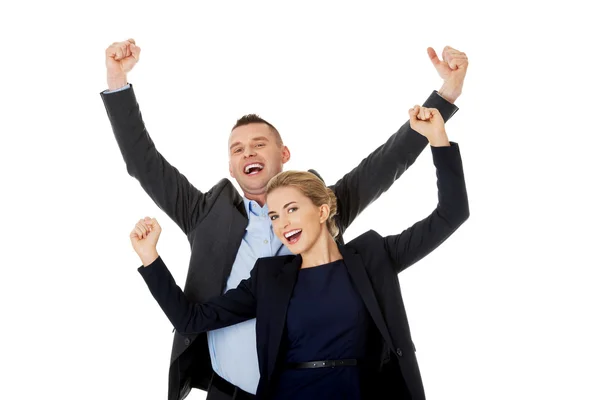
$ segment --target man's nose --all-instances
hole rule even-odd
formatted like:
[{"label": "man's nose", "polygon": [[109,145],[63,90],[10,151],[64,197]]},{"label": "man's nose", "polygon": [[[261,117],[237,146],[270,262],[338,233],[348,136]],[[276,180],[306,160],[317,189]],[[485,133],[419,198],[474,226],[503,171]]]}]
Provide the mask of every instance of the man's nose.
[{"label": "man's nose", "polygon": [[244,151],[244,156],[245,158],[252,157],[256,155],[256,151],[251,147],[247,147]]}]

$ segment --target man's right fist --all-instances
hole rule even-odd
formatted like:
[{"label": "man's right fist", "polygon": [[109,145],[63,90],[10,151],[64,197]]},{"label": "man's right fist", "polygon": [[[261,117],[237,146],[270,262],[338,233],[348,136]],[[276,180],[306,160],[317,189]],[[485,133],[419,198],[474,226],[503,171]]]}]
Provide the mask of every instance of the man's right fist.
[{"label": "man's right fist", "polygon": [[106,57],[107,78],[109,90],[113,90],[125,86],[127,83],[127,73],[132,70],[139,59],[141,50],[135,43],[135,39],[129,39],[122,42],[115,42],[107,48],[105,53]]}]

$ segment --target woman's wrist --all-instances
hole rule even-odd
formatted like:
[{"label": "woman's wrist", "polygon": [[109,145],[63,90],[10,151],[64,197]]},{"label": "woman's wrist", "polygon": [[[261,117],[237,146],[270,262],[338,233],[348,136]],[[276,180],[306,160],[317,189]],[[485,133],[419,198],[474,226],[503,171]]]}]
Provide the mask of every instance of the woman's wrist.
[{"label": "woman's wrist", "polygon": [[139,253],[140,259],[144,267],[148,266],[158,259],[159,256],[156,249],[153,249],[143,253]]},{"label": "woman's wrist", "polygon": [[429,142],[431,146],[435,147],[439,147],[450,146],[450,143],[446,133],[444,129],[443,131],[438,132],[433,135],[429,138]]}]

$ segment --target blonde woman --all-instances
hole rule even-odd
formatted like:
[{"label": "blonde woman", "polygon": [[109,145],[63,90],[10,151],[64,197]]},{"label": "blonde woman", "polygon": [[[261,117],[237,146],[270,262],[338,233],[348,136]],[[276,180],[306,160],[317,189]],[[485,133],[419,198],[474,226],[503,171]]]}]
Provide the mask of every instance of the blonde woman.
[{"label": "blonde woman", "polygon": [[437,110],[416,106],[409,110],[411,128],[426,137],[430,144],[438,179],[438,205],[430,215],[399,234],[384,237],[371,230],[344,245],[337,244],[335,238],[338,233],[333,219],[336,213],[336,195],[316,176],[309,172],[287,171],[272,177],[267,190],[267,203],[274,232],[294,255],[259,258],[248,279],[242,281],[238,287],[201,304],[189,302],[176,283],[155,248],[162,229],[155,219],[146,218],[137,223],[130,236],[134,248],[143,263],[139,270],[154,297],[177,331],[182,334],[195,334],[217,329],[255,318],[260,378],[256,396],[260,399],[426,399],[398,281],[399,273],[425,256],[447,239],[469,216],[468,200],[458,144],[448,141],[443,120]]}]

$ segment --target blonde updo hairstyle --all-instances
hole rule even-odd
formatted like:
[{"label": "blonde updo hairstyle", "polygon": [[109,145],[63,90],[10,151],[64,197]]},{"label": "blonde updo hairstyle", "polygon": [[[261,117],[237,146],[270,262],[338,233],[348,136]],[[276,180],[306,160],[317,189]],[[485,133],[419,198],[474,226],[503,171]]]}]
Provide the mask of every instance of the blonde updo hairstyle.
[{"label": "blonde updo hairstyle", "polygon": [[324,204],[328,205],[330,209],[330,213],[326,224],[329,232],[335,240],[339,233],[339,229],[335,223],[334,218],[337,213],[337,200],[334,192],[324,184],[320,178],[311,172],[297,171],[285,171],[276,175],[268,182],[267,189],[267,195],[278,188],[285,187],[293,187],[297,189],[304,195],[310,199],[315,206],[319,207]]}]

